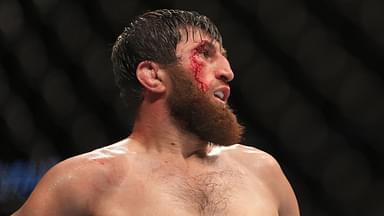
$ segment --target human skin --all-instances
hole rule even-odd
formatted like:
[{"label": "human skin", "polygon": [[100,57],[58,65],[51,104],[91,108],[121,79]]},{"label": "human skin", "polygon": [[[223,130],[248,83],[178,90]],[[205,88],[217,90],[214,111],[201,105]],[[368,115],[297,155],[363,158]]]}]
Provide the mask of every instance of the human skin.
[{"label": "human skin", "polygon": [[[166,70],[156,63],[144,62],[138,66],[137,73],[138,79],[145,89],[143,102],[141,106],[131,135],[122,141],[66,160],[53,167],[41,180],[27,201],[14,215],[218,215],[240,215],[295,216],[299,215],[298,205],[293,191],[276,160],[270,155],[258,149],[238,144],[225,147],[209,145],[207,141],[199,139],[196,135],[180,129],[170,115],[166,101],[169,94],[172,90],[172,83]],[[196,86],[203,92],[211,96],[212,100],[220,104],[226,104],[229,94],[228,82],[234,78],[234,74],[226,57],[217,41],[213,41],[205,35],[198,32],[190,32],[196,35],[196,40],[181,41],[177,46],[176,53],[183,68],[190,73],[190,77],[195,80]],[[212,46],[208,56],[198,50],[208,41]],[[218,88],[226,92],[223,99],[219,99],[213,95]]]},{"label": "human skin", "polygon": [[[227,86],[227,82],[230,82],[234,77],[232,70],[226,56],[225,50],[220,45],[217,41],[213,41],[205,36],[205,38],[201,35],[194,37],[193,44],[183,44],[186,46],[177,46],[176,53],[183,53],[183,55],[179,57],[181,63],[184,67],[188,68],[193,75],[193,77],[197,83],[198,88],[203,92],[206,92],[218,81]],[[225,103],[228,98],[229,94],[225,96]],[[200,38],[200,41],[196,41],[195,37]]]},{"label": "human skin", "polygon": [[214,55],[216,54],[215,50],[216,48],[211,41],[203,40],[192,50],[192,51],[191,55],[189,59],[190,60],[191,72],[192,72],[194,76],[193,76],[198,85],[198,87],[202,92],[206,92],[208,90],[208,86],[204,79],[202,78],[203,74],[203,70],[205,65],[205,62],[208,58],[215,57]]}]

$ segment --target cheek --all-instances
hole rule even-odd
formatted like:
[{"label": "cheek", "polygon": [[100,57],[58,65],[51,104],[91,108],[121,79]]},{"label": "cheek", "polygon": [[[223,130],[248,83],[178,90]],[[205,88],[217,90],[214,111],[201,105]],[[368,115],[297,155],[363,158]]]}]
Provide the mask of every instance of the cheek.
[{"label": "cheek", "polygon": [[203,76],[203,72],[204,64],[199,58],[197,53],[194,53],[190,58],[190,63],[192,70],[192,71],[194,78],[198,84],[199,89],[204,92],[206,92],[208,89],[208,85],[206,81],[204,81]]}]

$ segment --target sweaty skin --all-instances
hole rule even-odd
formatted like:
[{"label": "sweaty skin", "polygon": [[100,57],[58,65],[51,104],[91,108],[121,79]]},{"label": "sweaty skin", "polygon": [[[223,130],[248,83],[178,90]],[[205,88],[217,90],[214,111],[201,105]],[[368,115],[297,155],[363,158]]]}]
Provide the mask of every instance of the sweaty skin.
[{"label": "sweaty skin", "polygon": [[241,145],[235,145],[228,147],[211,147],[204,160],[196,155],[185,159],[169,154],[164,154],[151,150],[144,150],[135,139],[126,139],[115,144],[72,158],[61,163],[49,171],[38,185],[24,206],[13,215],[37,215],[41,216],[60,215],[91,215],[100,216],[109,215],[113,216],[162,215],[183,215],[187,216],[200,215],[236,215],[253,216],[257,215],[274,216],[295,216],[299,215],[295,198],[293,192],[275,159],[266,153],[259,150]]},{"label": "sweaty skin", "polygon": [[[168,72],[155,65],[144,67],[136,71],[146,90],[145,95],[131,134],[128,138],[116,143],[66,160],[58,164],[48,171],[38,184],[26,202],[13,216],[51,216],[82,215],[107,216],[175,215],[192,216],[196,215],[207,216],[220,215],[265,216],[299,216],[299,210],[294,192],[276,160],[270,155],[255,148],[237,144],[225,147],[209,145],[207,141],[201,140],[194,134],[179,129],[169,114],[167,103],[167,92],[171,87],[171,79],[167,76]],[[228,81],[232,80],[234,75],[226,58],[221,51],[221,47],[216,40],[209,44],[208,55],[197,54],[196,49],[207,41],[211,41],[208,36],[203,35],[201,41],[189,40],[178,44],[176,49],[181,65],[195,75],[200,87],[211,97],[215,98],[213,92],[219,86],[223,86],[222,76]]]}]

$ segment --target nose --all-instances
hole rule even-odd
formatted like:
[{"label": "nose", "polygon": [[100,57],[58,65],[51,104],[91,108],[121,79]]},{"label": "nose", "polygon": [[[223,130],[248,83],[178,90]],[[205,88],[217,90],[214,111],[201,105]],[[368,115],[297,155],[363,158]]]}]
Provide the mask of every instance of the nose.
[{"label": "nose", "polygon": [[215,74],[216,78],[225,82],[226,84],[234,79],[234,74],[232,70],[229,62],[227,58],[223,56],[222,56],[219,62],[218,61],[218,66]]}]

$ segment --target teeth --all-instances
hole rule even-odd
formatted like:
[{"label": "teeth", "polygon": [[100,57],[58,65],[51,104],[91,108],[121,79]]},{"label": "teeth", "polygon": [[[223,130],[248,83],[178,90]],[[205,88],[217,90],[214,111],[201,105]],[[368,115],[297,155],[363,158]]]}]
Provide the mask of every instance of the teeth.
[{"label": "teeth", "polygon": [[224,93],[220,91],[216,91],[215,93],[214,91],[214,95],[222,100],[224,100]]}]

